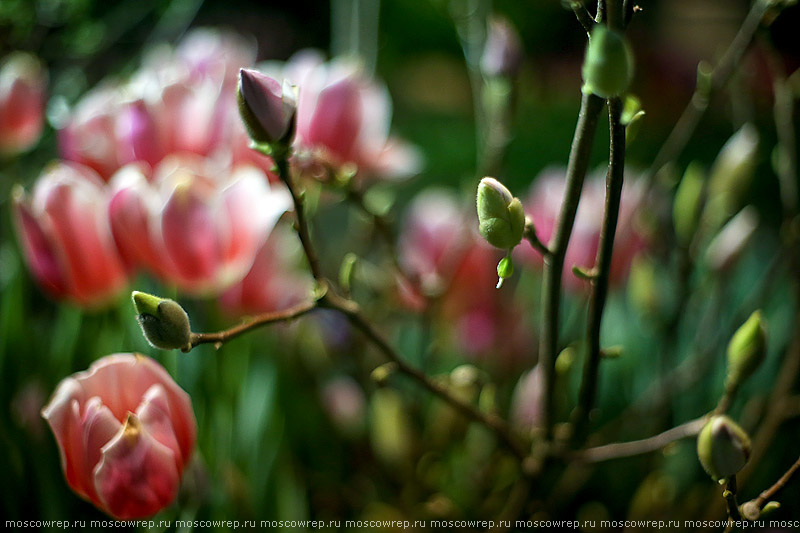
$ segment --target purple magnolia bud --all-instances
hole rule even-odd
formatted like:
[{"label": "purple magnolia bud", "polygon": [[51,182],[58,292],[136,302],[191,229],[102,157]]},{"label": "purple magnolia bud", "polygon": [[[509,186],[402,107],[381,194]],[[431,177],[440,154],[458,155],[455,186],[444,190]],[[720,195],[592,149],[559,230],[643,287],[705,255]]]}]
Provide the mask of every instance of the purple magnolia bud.
[{"label": "purple magnolia bud", "polygon": [[282,84],[277,81],[254,70],[241,69],[237,97],[240,114],[251,138],[256,142],[269,144],[280,143],[288,145],[295,133],[295,121],[297,106],[295,88],[286,81]]}]

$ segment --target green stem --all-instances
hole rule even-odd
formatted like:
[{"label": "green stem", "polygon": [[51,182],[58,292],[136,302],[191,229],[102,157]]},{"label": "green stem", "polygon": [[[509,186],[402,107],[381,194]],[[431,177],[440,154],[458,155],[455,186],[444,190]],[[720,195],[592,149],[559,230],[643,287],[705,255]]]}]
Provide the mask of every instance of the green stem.
[{"label": "green stem", "polygon": [[593,281],[593,290],[589,302],[587,334],[589,349],[579,396],[579,402],[573,414],[575,426],[573,437],[576,443],[581,440],[586,427],[587,418],[594,404],[596,394],[601,354],[600,336],[603,314],[608,292],[614,241],[618,220],[624,176],[625,150],[625,127],[621,122],[623,104],[621,99],[613,98],[608,101],[610,137],[608,171],[606,181],[606,193],[604,217],[601,229],[595,268],[596,275]]},{"label": "green stem", "polygon": [[543,421],[547,438],[551,437],[554,420],[554,408],[553,395],[555,383],[555,362],[558,346],[559,318],[562,276],[566,252],[573,226],[589,161],[599,115],[605,101],[596,95],[584,94],[574,136],[566,174],[566,190],[553,237],[547,248],[551,251],[550,255],[544,257],[544,276],[542,292],[542,329],[540,338],[539,363],[542,367],[545,380],[545,386],[543,398]]}]

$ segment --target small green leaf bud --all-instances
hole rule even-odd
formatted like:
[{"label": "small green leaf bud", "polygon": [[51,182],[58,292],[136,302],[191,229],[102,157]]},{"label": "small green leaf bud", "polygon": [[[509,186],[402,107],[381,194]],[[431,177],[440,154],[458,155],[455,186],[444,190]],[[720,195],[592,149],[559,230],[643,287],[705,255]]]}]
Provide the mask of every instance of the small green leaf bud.
[{"label": "small green leaf bud", "polygon": [[744,467],[750,457],[750,439],[745,431],[726,415],[712,417],[700,432],[697,442],[697,449],[698,457],[705,471],[716,481],[726,478],[735,474]]},{"label": "small green leaf bud", "polygon": [[734,334],[729,343],[727,350],[728,366],[727,385],[728,389],[736,387],[753,373],[764,359],[766,352],[767,334],[762,312],[758,309],[748,319]]},{"label": "small green leaf bud", "polygon": [[145,339],[154,347],[167,350],[189,348],[191,341],[191,332],[189,318],[185,311],[179,304],[172,300],[160,298],[156,296],[133,290],[132,297],[133,303],[138,315],[137,319],[142,329]]},{"label": "small green leaf bud", "polygon": [[583,92],[593,94],[603,98],[610,98],[620,95],[628,88],[633,76],[633,55],[625,36],[602,25],[596,25],[593,29],[587,49],[582,71],[584,83]]},{"label": "small green leaf bud", "polygon": [[525,223],[525,214],[520,200],[513,197],[508,189],[496,179],[489,177],[485,177],[480,182],[477,193],[477,206],[480,234],[493,246],[503,249],[511,249],[521,242],[523,235]]},{"label": "small green leaf bud", "polygon": [[498,282],[496,286],[497,289],[501,288],[504,280],[512,276],[514,272],[514,268],[512,260],[510,254],[505,257],[501,259],[497,266]]}]

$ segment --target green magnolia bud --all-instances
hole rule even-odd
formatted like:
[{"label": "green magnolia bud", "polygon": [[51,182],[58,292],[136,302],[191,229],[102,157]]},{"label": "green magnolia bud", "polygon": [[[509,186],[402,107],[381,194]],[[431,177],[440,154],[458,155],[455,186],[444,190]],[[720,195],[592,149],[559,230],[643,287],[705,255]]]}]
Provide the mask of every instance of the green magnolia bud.
[{"label": "green magnolia bud", "polygon": [[751,124],[744,124],[725,144],[720,151],[711,169],[708,184],[708,197],[715,200],[719,208],[727,210],[727,216],[731,215],[739,208],[749,189],[754,176],[757,163],[759,136],[755,127]]},{"label": "green magnolia bud", "polygon": [[132,297],[135,309],[138,314],[137,320],[147,341],[154,347],[167,350],[176,349],[187,349],[191,344],[191,332],[189,318],[185,311],[179,304],[172,300],[162,298],[134,290]]},{"label": "green magnolia bud", "polygon": [[477,206],[480,234],[493,246],[503,249],[511,249],[521,242],[525,224],[525,214],[520,200],[513,197],[508,189],[494,178],[486,177],[480,181],[477,194]]},{"label": "green magnolia bud", "polygon": [[765,324],[761,310],[756,310],[748,319],[733,335],[727,348],[728,366],[727,384],[729,388],[737,386],[754,372],[765,358],[767,337]]},{"label": "green magnolia bud", "polygon": [[750,457],[750,439],[745,431],[726,415],[712,417],[699,434],[697,444],[698,457],[705,471],[716,481],[726,478],[735,474],[744,467]]},{"label": "green magnolia bud", "polygon": [[683,246],[688,247],[694,235],[698,225],[703,196],[703,188],[705,177],[702,167],[698,162],[692,162],[688,166],[676,191],[673,207],[673,220],[676,237]]},{"label": "green magnolia bud", "polygon": [[594,94],[603,98],[611,98],[619,95],[627,89],[632,79],[633,73],[633,55],[625,36],[602,25],[596,25],[593,29],[587,49],[582,71],[584,85],[582,90],[586,93]]}]

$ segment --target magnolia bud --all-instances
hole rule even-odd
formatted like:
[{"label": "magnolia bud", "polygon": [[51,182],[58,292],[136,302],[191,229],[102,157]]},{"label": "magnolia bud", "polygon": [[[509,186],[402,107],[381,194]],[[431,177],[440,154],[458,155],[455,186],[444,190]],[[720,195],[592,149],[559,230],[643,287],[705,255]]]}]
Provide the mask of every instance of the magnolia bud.
[{"label": "magnolia bud", "polygon": [[597,95],[603,98],[608,98],[620,95],[629,87],[633,74],[633,56],[629,44],[623,35],[602,25],[596,25],[593,29],[583,65],[582,72],[584,83],[583,92]]},{"label": "magnolia bud", "polygon": [[763,360],[766,353],[766,329],[761,311],[757,309],[748,319],[733,335],[727,348],[728,366],[727,384],[728,388],[736,387],[753,373]]},{"label": "magnolia bud", "polygon": [[705,175],[700,164],[695,161],[688,165],[676,191],[673,206],[673,221],[676,237],[685,248],[689,246],[697,228],[703,197],[703,185],[705,181]]},{"label": "magnolia bud", "polygon": [[708,184],[708,190],[709,198],[717,199],[722,208],[732,212],[741,205],[741,200],[745,197],[755,174],[758,153],[759,137],[757,130],[752,124],[744,124],[725,144],[720,151],[711,169]]},{"label": "magnolia bud", "polygon": [[295,88],[285,80],[282,85],[277,81],[256,71],[247,69],[241,69],[237,94],[237,101],[241,117],[251,138],[257,143],[289,145],[295,132],[296,115],[297,107]]},{"label": "magnolia bud", "polygon": [[750,452],[750,439],[745,431],[728,417],[723,415],[712,417],[699,434],[697,444],[698,457],[705,471],[715,480],[720,480],[735,474],[743,468],[749,458]]},{"label": "magnolia bud", "polygon": [[176,349],[185,349],[190,346],[191,332],[189,318],[185,311],[179,304],[172,300],[162,298],[134,290],[132,297],[135,309],[138,314],[137,319],[141,327],[146,340],[154,347],[167,350]]},{"label": "magnolia bud", "polygon": [[511,249],[521,242],[525,224],[525,214],[519,198],[514,198],[506,187],[494,178],[486,177],[480,181],[477,194],[477,206],[480,234],[493,246],[504,249]]}]

